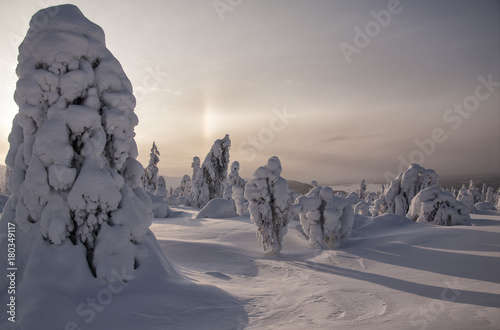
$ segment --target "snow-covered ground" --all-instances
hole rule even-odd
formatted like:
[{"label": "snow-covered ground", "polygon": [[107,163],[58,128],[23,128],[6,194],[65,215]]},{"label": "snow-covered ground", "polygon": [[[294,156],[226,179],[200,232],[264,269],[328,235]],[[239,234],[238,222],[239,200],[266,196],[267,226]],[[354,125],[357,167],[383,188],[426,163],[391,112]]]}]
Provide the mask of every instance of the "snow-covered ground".
[{"label": "snow-covered ground", "polygon": [[[415,223],[401,216],[385,215],[375,218],[356,216],[352,236],[339,250],[314,250],[309,247],[298,221],[292,221],[283,242],[283,249],[280,256],[266,258],[255,236],[256,228],[247,216],[224,219],[195,219],[198,212],[188,208],[173,208],[170,218],[155,220],[151,228],[169,259],[177,265],[181,272],[197,283],[215,286],[241,301],[248,317],[236,316],[231,325],[241,329],[428,329],[500,329],[500,212],[487,211],[472,215],[472,226],[442,227]],[[197,323],[202,329],[221,329],[216,323]],[[196,311],[186,311],[186,315],[196,315]]]}]

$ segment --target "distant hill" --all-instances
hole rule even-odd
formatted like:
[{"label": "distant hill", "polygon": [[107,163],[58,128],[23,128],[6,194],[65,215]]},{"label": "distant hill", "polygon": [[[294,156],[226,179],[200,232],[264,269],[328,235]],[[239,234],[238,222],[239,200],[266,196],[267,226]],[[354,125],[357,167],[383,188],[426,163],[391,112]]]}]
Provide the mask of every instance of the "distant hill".
[{"label": "distant hill", "polygon": [[288,186],[291,189],[296,193],[304,195],[308,193],[313,187],[312,185],[296,181],[292,180],[287,180]]}]

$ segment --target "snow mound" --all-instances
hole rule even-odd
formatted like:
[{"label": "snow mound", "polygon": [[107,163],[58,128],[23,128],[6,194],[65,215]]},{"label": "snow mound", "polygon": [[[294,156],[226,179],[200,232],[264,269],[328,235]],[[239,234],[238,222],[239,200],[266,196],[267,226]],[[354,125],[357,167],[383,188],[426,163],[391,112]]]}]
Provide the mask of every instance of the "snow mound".
[{"label": "snow mound", "polygon": [[489,202],[479,202],[474,205],[474,209],[477,211],[493,211],[497,210],[497,209],[493,203]]},{"label": "snow mound", "polygon": [[414,221],[424,223],[431,223],[437,225],[443,225],[447,226],[456,225],[470,225],[470,216],[466,206],[455,199],[453,195],[436,187],[431,187],[420,191],[414,198],[408,212],[407,217]]},{"label": "snow mound", "polygon": [[238,215],[236,211],[236,208],[233,202],[226,199],[220,198],[215,198],[208,202],[206,206],[201,210],[196,217],[196,219],[205,218],[220,218],[218,219],[237,217]]},{"label": "snow mound", "polygon": [[147,194],[151,200],[152,204],[153,216],[156,218],[164,218],[168,217],[169,213],[169,207],[166,201],[166,197],[157,196],[149,192],[147,192]]}]

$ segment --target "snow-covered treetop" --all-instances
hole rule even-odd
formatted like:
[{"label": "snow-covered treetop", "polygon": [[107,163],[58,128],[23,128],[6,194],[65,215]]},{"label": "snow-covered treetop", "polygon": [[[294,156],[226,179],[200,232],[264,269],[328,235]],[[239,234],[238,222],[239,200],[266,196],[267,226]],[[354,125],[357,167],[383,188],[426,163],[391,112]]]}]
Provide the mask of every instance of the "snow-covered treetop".
[{"label": "snow-covered treetop", "polygon": [[200,169],[201,163],[200,158],[196,156],[194,158],[193,156],[193,161],[191,165],[192,169],[193,167],[193,171],[192,178],[191,176],[192,181],[195,181],[197,177],[199,169]]},{"label": "snow-covered treetop", "polygon": [[160,153],[154,141],[153,143],[150,152],[150,156],[149,165],[153,165],[155,166],[159,163],[160,159],[159,160]]}]

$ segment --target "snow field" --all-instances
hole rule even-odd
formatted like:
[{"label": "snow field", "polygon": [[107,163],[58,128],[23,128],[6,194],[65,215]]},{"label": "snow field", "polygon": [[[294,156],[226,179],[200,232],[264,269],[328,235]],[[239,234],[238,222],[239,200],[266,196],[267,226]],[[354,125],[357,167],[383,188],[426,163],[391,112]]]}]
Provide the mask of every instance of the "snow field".
[{"label": "snow field", "polygon": [[472,215],[472,226],[442,227],[416,223],[406,218],[391,214],[373,218],[356,215],[352,235],[338,250],[312,249],[297,220],[288,224],[288,233],[283,239],[283,249],[278,256],[266,257],[255,237],[255,227],[247,216],[224,219],[194,219],[198,213],[188,208],[174,209],[172,217],[155,220],[151,228],[170,260],[178,266],[181,272],[197,283],[213,285],[242,301],[249,321],[240,320],[241,328],[254,329],[329,329],[336,328],[359,329],[441,329],[445,328],[494,329],[500,326],[500,212]]}]

